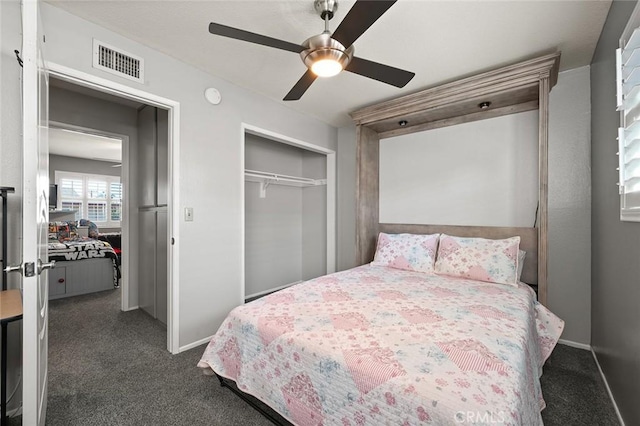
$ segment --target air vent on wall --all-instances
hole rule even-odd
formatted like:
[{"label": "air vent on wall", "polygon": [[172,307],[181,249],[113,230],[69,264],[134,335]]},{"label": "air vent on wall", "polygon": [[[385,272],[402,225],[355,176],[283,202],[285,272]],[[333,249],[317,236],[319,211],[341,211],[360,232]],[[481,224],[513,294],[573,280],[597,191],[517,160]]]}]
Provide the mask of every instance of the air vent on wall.
[{"label": "air vent on wall", "polygon": [[93,50],[93,67],[140,83],[144,83],[144,59],[94,39]]}]

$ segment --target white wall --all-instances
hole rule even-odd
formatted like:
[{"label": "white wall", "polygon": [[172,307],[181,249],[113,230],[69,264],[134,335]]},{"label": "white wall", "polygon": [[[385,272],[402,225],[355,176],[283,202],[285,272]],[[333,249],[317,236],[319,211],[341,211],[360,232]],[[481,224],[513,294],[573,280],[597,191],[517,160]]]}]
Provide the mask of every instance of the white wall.
[{"label": "white wall", "polygon": [[533,226],[538,198],[538,183],[537,162],[538,140],[537,134],[538,120],[537,110],[380,140],[380,223],[389,223],[500,226]]},{"label": "white wall", "polygon": [[[552,90],[550,98],[549,165],[549,287],[548,304],[552,311],[567,322],[562,338],[584,344],[590,344],[590,249],[591,226],[590,221],[590,84],[588,66],[560,73],[558,83]],[[355,127],[338,129],[338,168],[341,178],[338,192],[342,218],[339,228],[338,264],[340,269],[356,266],[355,257],[351,257],[355,250],[355,220],[350,223],[348,210],[355,207],[356,152]],[[423,151],[414,151],[410,154],[421,160],[430,155],[426,144]],[[408,216],[407,222],[423,223],[427,221],[415,216]],[[471,123],[471,127],[482,126],[484,122]],[[420,187],[424,182],[413,182],[414,187]],[[537,149],[533,157],[537,162]],[[532,132],[537,138],[537,128]]]},{"label": "white wall", "polygon": [[[294,110],[295,104],[289,107],[247,91],[126,38],[46,4],[42,4],[42,15],[46,37],[45,59],[50,61],[180,102],[181,109],[179,182],[180,208],[190,207],[194,208],[194,222],[184,222],[181,217],[178,243],[180,252],[179,301],[180,346],[184,346],[212,335],[231,309],[241,303],[241,228],[243,224],[241,218],[242,194],[241,163],[242,122],[297,139],[336,150],[337,132],[335,128]],[[91,68],[92,38],[123,49],[145,59],[145,84],[143,85]],[[222,95],[222,102],[217,107],[207,103],[202,94],[207,87],[216,87]],[[214,236],[218,244],[211,244],[206,236]]]}]

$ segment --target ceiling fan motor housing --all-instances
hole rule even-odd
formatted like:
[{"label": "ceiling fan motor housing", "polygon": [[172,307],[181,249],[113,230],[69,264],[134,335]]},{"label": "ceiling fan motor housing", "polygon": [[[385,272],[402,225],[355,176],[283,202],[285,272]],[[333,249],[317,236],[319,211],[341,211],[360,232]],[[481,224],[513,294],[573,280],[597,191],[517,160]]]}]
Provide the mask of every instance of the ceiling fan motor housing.
[{"label": "ceiling fan motor housing", "polygon": [[314,7],[316,11],[324,21],[326,17],[331,20],[338,8],[338,0],[314,0]]},{"label": "ceiling fan motor housing", "polygon": [[305,49],[299,54],[306,66],[311,69],[312,65],[316,62],[322,60],[332,60],[341,64],[343,70],[347,66],[353,57],[355,48],[351,46],[347,49],[339,42],[332,38],[330,34],[326,32],[321,34],[313,36],[306,40],[302,45]]}]

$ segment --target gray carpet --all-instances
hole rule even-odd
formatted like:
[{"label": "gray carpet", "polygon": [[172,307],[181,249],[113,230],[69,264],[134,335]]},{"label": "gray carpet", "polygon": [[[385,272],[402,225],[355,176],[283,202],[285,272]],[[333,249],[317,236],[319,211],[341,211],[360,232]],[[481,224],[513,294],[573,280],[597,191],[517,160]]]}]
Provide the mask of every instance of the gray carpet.
[{"label": "gray carpet", "polygon": [[[49,361],[49,391],[47,425],[226,425],[270,425],[268,421],[227,389],[220,388],[216,378],[203,376],[195,366],[203,351],[204,345],[174,356],[166,352],[166,330],[156,321],[139,311],[122,313],[119,309],[119,290],[98,293],[50,302]],[[542,384],[547,407],[542,413],[546,425],[618,425],[616,416],[590,352],[565,346],[558,346],[545,367]],[[12,424],[19,424],[19,419],[13,419]]]}]

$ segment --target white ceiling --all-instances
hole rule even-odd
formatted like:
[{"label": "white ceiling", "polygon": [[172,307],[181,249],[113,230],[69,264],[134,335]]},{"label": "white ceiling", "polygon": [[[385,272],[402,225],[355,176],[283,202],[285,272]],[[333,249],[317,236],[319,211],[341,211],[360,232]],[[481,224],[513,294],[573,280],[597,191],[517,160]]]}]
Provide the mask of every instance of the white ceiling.
[{"label": "white ceiling", "polygon": [[[405,88],[400,89],[346,72],[329,79],[317,79],[300,101],[285,103],[289,107],[317,117],[337,127],[350,124],[349,112],[360,107],[413,92],[467,75],[554,51],[562,51],[561,70],[589,65],[609,8],[611,1],[561,0],[541,1],[454,1],[400,0],[355,42],[356,56],[415,72],[416,76]],[[247,89],[262,94],[279,102],[306,70],[297,54],[208,34],[208,24],[212,21],[299,44],[310,36],[322,32],[324,23],[315,14],[312,0],[210,1],[47,1],[52,4]],[[330,23],[334,30],[355,1],[342,0],[335,18]]]},{"label": "white ceiling", "polygon": [[122,158],[122,141],[118,139],[95,135],[63,129],[55,128],[49,128],[49,154],[81,158],[120,163]]}]

